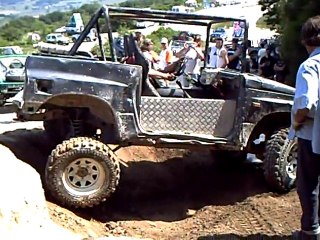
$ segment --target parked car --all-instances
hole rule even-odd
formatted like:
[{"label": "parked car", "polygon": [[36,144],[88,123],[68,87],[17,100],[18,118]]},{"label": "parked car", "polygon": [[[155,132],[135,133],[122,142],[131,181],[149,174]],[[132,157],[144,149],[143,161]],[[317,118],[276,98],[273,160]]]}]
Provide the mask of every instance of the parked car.
[{"label": "parked car", "polygon": [[223,40],[227,40],[227,36],[228,38],[226,30],[223,28],[216,28],[211,35],[211,38],[222,38]]},{"label": "parked car", "polygon": [[64,45],[68,45],[70,41],[69,38],[64,36],[63,34],[59,33],[51,33],[46,36],[46,42],[49,43]]},{"label": "parked car", "polygon": [[136,27],[139,28],[145,28],[150,27],[155,25],[155,23],[150,21],[137,21],[136,23]]},{"label": "parked car", "polygon": [[0,56],[3,55],[8,55],[23,54],[23,52],[21,48],[22,47],[16,46],[7,46],[3,47],[0,47]]},{"label": "parked car", "polygon": [[0,105],[3,105],[8,98],[12,97],[18,93],[22,89],[24,85],[25,75],[25,64],[27,56],[25,55],[16,55],[12,54],[10,55],[4,55],[0,56]]},{"label": "parked car", "polygon": [[123,57],[125,56],[124,43],[124,38],[122,37],[117,37],[115,38],[114,39],[114,45],[116,53],[117,56],[119,57]]},{"label": "parked car", "polygon": [[180,51],[184,46],[187,43],[191,43],[189,44],[193,43],[190,41],[176,40],[172,40],[169,44],[169,49],[171,49],[171,50],[175,55],[175,53]]},{"label": "parked car", "polygon": [[[97,33],[95,28],[91,29],[91,30],[84,40],[88,42],[91,42],[96,41],[97,37]],[[73,34],[71,38],[72,38],[72,42],[77,42],[75,41],[79,38],[80,34],[81,33],[76,33],[78,34]]]}]

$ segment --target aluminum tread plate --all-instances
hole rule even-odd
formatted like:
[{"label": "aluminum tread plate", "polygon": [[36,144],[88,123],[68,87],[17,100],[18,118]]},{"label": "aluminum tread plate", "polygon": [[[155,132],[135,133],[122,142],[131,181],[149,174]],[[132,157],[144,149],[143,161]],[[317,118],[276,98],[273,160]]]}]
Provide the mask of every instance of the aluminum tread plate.
[{"label": "aluminum tread plate", "polygon": [[[149,97],[142,97],[141,102],[141,113],[140,117],[142,126],[144,130],[154,132],[169,132],[181,134],[197,134],[226,137],[222,135],[227,135],[228,129],[217,130],[217,126],[221,125],[221,128],[233,128],[233,119],[228,119],[231,124],[225,125],[225,118],[229,111],[225,111],[226,105],[232,106],[231,112],[234,112],[236,103],[233,101],[200,99],[167,98]],[[224,117],[220,118],[223,112]]]}]

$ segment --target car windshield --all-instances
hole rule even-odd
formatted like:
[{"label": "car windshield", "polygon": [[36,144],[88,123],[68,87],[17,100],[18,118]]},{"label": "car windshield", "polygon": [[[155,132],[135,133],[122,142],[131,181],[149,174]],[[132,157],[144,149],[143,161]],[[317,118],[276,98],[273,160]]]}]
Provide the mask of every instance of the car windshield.
[{"label": "car windshield", "polygon": [[24,67],[24,64],[19,60],[14,60],[9,66],[10,69],[20,69]]},{"label": "car windshield", "polygon": [[11,55],[15,54],[13,49],[11,48],[0,48],[0,55]]},{"label": "car windshield", "polygon": [[218,28],[214,31],[217,32],[224,32],[226,31],[222,28]]},{"label": "car windshield", "polygon": [[172,44],[172,46],[177,47],[183,47],[185,43],[185,41],[175,40],[177,41],[173,41]]},{"label": "car windshield", "polygon": [[0,63],[7,68],[14,69],[19,69],[24,68],[24,64],[26,60],[26,57],[13,57],[15,58],[9,57],[2,57],[4,58],[0,58]]}]

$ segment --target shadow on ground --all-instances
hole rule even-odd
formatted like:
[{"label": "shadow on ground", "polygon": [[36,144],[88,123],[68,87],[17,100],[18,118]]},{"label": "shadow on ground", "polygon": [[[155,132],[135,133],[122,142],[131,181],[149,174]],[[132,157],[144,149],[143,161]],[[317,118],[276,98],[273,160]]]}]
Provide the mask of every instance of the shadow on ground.
[{"label": "shadow on ground", "polygon": [[292,236],[269,236],[261,234],[257,234],[245,236],[240,236],[233,234],[218,234],[220,235],[202,236],[196,239],[199,240],[293,240]]},{"label": "shadow on ground", "polygon": [[[172,158],[162,162],[152,162],[148,160],[128,163],[129,168],[123,168],[120,183],[118,188],[111,198],[106,202],[92,209],[76,210],[76,214],[89,219],[93,218],[103,222],[111,220],[115,221],[120,220],[145,219],[151,220],[174,221],[183,219],[187,217],[187,210],[192,208],[196,210],[208,205],[228,205],[241,201],[250,196],[262,193],[267,191],[263,177],[260,171],[250,166],[236,163],[230,159],[225,159],[229,163],[219,165],[215,164],[210,154],[202,152],[200,153],[193,153],[183,158]],[[42,130],[16,130],[0,135],[0,143],[11,149],[17,157],[34,167],[43,177],[47,158],[51,151],[56,146],[46,135]]]}]

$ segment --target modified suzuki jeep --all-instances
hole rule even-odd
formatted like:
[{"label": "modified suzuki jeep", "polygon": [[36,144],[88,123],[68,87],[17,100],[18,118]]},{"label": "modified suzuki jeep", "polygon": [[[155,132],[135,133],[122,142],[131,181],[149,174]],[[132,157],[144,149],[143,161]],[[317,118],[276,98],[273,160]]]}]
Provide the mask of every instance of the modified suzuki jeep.
[{"label": "modified suzuki jeep", "polygon": [[[191,83],[187,88],[180,83],[166,87],[168,91],[159,91],[160,86],[148,75],[149,67],[148,62],[141,51],[134,35],[124,35],[124,47],[125,57],[120,59],[116,54],[111,27],[111,21],[128,21],[139,20],[172,24],[195,25],[207,29],[205,56],[208,55],[210,32],[213,24],[231,21],[242,21],[246,24],[245,43],[247,39],[248,27],[245,19],[227,18],[152,10],[144,10],[125,8],[102,7],[93,16],[69,52],[67,56],[49,55],[42,54],[29,56],[26,63],[26,80],[21,105],[18,112],[18,118],[25,121],[32,120],[44,121],[44,129],[59,142],[48,158],[45,177],[45,187],[62,204],[75,207],[90,207],[106,200],[117,187],[120,176],[120,161],[115,152],[123,146],[138,145],[172,148],[200,149],[214,151],[230,151],[256,154],[263,162],[265,177],[272,188],[279,191],[287,191],[295,185],[296,142],[287,140],[288,127],[290,126],[290,111],[295,89],[277,82],[246,73],[222,69],[210,69],[204,60],[200,78],[194,79],[184,72],[186,61],[181,59],[174,70],[174,74],[190,78]],[[100,52],[92,57],[78,56],[77,51],[92,27],[97,29]],[[111,57],[106,56],[106,52],[101,31],[103,23],[108,30],[108,43]],[[242,61],[246,67],[246,44],[244,47]],[[265,141],[255,142],[263,133]],[[180,96],[174,97],[172,92],[179,92]]]}]

